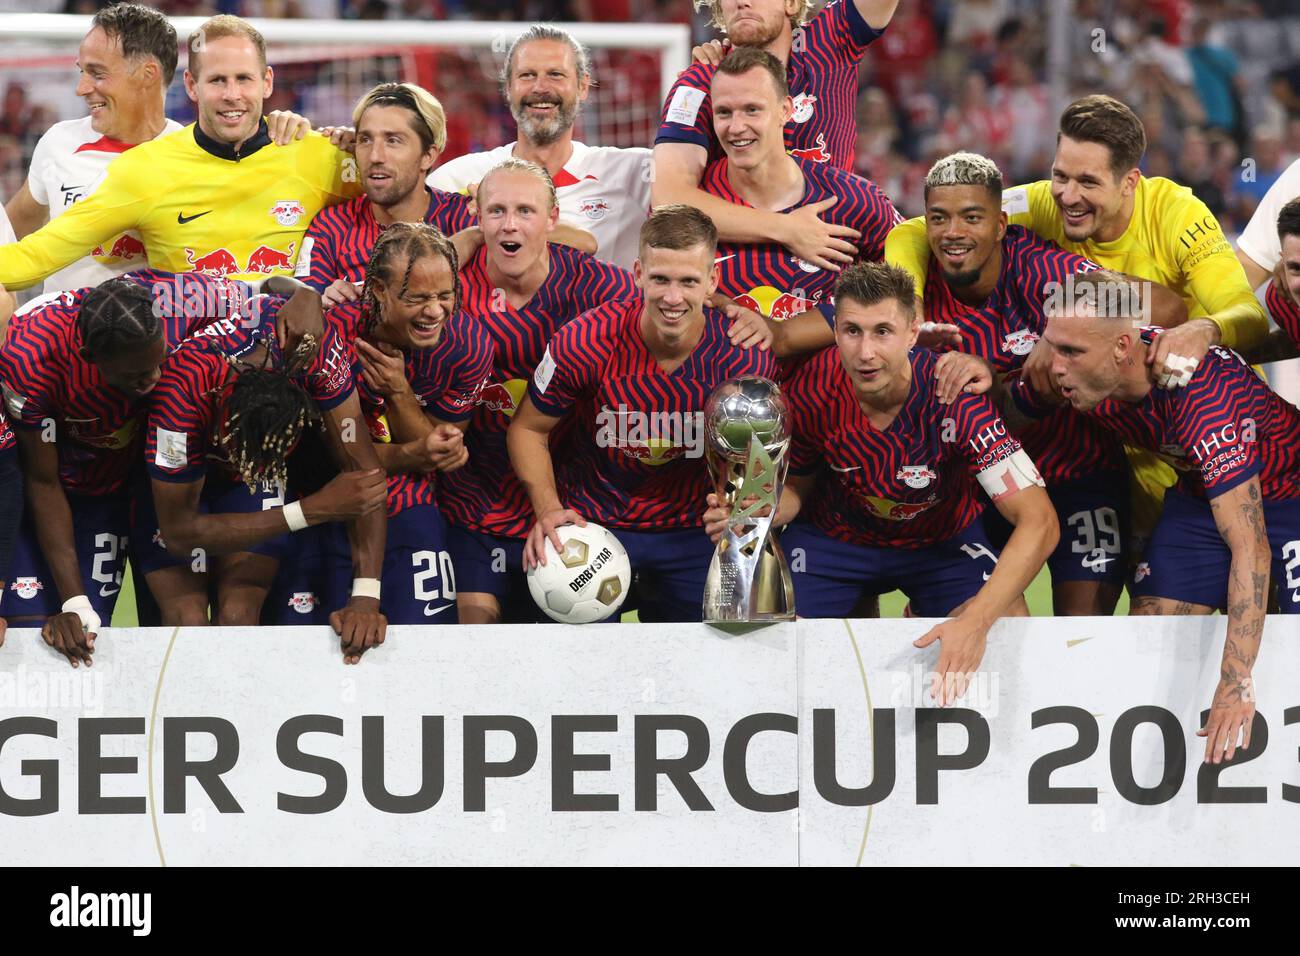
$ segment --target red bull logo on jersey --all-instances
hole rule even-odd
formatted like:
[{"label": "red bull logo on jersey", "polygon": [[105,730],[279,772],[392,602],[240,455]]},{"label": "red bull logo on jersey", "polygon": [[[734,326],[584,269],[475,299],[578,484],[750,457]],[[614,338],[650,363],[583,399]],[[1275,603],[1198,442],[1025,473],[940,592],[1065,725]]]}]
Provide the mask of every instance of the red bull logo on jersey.
[{"label": "red bull logo on jersey", "polygon": [[44,588],[42,583],[37,577],[17,577],[10,585],[10,589],[21,599],[29,600],[35,597]]},{"label": "red bull logo on jersey", "polygon": [[[805,123],[813,117],[817,97],[807,93],[801,93],[793,98],[793,110],[792,121],[799,124]],[[819,134],[819,140],[824,148],[824,141]]]},{"label": "red bull logo on jersey", "polygon": [[762,315],[777,321],[783,321],[793,316],[809,310],[817,299],[808,299],[796,294],[782,291],[770,286],[759,286],[735,297],[735,302],[741,306],[758,312]]},{"label": "red bull logo on jersey", "polygon": [[579,205],[579,212],[591,221],[602,221],[612,208],[604,197],[596,197],[584,200]]},{"label": "red bull logo on jersey", "polygon": [[309,614],[319,603],[319,601],[313,592],[293,592],[292,596],[286,604],[296,612],[302,614]]},{"label": "red bull logo on jersey", "polygon": [[233,254],[223,247],[211,252],[199,255],[191,248],[185,247],[184,252],[192,271],[220,278],[240,272],[239,265]]},{"label": "red bull logo on jersey", "polygon": [[123,260],[146,259],[147,255],[146,248],[141,239],[133,235],[127,233],[120,236],[114,243],[107,254],[110,257]]},{"label": "red bull logo on jersey", "polygon": [[479,393],[477,402],[489,412],[501,412],[511,419],[521,403],[527,387],[527,381],[522,379],[512,379],[503,383],[495,382],[486,382]]},{"label": "red bull logo on jersey", "polygon": [[925,501],[918,503],[898,502],[866,494],[861,494],[860,498],[877,517],[888,520],[897,521],[904,521],[911,520],[934,506],[938,501],[938,497],[933,495]]},{"label": "red bull logo on jersey", "polygon": [[133,419],[109,434],[96,434],[88,430],[83,423],[72,420],[65,420],[70,438],[84,445],[114,451],[124,450],[130,447],[138,431],[138,421]]},{"label": "red bull logo on jersey", "polygon": [[305,213],[305,208],[302,202],[295,200],[279,200],[271,208],[269,214],[282,226],[288,227],[296,225]]},{"label": "red bull logo on jersey", "polygon": [[391,434],[386,415],[382,410],[372,408],[367,410],[365,416],[369,432],[373,441],[380,443],[391,443]]},{"label": "red bull logo on jersey", "polygon": [[294,253],[296,242],[289,242],[287,253],[262,244],[250,255],[246,272],[253,273],[270,273],[276,271],[292,273],[295,267]]},{"label": "red bull logo on jersey", "polygon": [[703,454],[704,431],[703,412],[645,412],[621,404],[615,409],[603,406],[595,421],[597,428],[596,440],[598,447],[618,449],[626,456],[651,465],[660,465],[679,458],[700,458]]},{"label": "red bull logo on jersey", "polygon": [[929,486],[932,481],[937,480],[938,474],[927,465],[907,465],[900,468],[896,475],[896,480],[901,480],[909,487],[915,489],[922,489]]},{"label": "red bull logo on jersey", "polygon": [[817,163],[827,163],[831,161],[832,157],[827,148],[824,134],[819,133],[816,138],[816,147],[800,149],[791,149],[789,154],[796,158]]},{"label": "red bull logo on jersey", "polygon": [[1001,350],[1009,352],[1017,356],[1026,356],[1032,351],[1039,338],[1037,334],[1027,329],[1023,329],[1012,332],[1003,338]]}]

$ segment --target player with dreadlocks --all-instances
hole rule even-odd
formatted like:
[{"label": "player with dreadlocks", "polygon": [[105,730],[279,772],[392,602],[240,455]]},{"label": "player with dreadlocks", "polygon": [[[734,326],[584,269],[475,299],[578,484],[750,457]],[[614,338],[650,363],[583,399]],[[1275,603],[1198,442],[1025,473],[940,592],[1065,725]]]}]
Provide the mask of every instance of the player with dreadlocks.
[{"label": "player with dreadlocks", "polygon": [[[452,241],[427,223],[395,223],[379,236],[370,255],[360,301],[336,307],[330,315],[355,342],[362,365],[357,387],[379,458],[388,474],[388,533],[383,575],[383,610],[390,622],[444,624],[457,622],[455,577],[446,543],[447,526],[435,500],[435,475],[462,467],[468,458],[463,435],[493,363],[493,343],[481,321],[459,309],[459,261]],[[336,533],[329,542],[294,541],[300,559],[285,564],[273,603],[279,623],[304,623],[319,613],[315,591],[338,584]]]},{"label": "player with dreadlocks", "polygon": [[158,381],[164,359],[190,331],[237,309],[251,295],[252,287],[194,273],[180,275],[143,270],[88,288],[41,297],[27,304],[11,319],[0,355],[0,382],[20,450],[29,510],[16,547],[9,587],[15,619],[43,626],[44,639],[74,663],[90,663],[96,631],[111,615],[121,583],[128,533],[128,477],[142,454],[139,432],[144,413],[144,398]]},{"label": "player with dreadlocks", "polygon": [[[216,625],[255,625],[292,531],[331,521],[348,521],[355,576],[349,601],[329,618],[341,638],[346,663],[356,663],[366,649],[383,641],[386,623],[379,611],[379,578],[384,542],[384,478],[368,436],[358,425],[362,414],[352,381],[355,352],[334,322],[325,323],[319,351],[303,366],[280,350],[276,314],[301,296],[320,302],[315,293],[301,291],[290,299],[271,294],[251,299],[239,317],[211,324],[184,341],[169,360],[151,403],[145,455],[159,532],[140,543],[142,566],[167,624],[206,625],[210,600]],[[342,473],[316,493],[285,505],[286,459],[300,438],[322,421],[330,449]]]}]

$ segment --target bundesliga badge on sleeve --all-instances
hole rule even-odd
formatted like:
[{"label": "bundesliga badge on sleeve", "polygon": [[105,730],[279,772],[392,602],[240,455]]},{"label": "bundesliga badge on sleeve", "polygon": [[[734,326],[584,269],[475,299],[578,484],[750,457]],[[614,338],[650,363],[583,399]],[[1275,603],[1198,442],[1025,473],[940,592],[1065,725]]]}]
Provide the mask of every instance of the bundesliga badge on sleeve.
[{"label": "bundesliga badge on sleeve", "polygon": [[787,561],[770,529],[788,468],[789,415],[786,403],[777,385],[764,377],[728,379],[713,392],[705,406],[705,454],[719,502],[730,511],[730,518],[713,557],[706,582],[703,611],[703,622],[715,624],[759,623],[794,619],[795,614],[793,584]]}]

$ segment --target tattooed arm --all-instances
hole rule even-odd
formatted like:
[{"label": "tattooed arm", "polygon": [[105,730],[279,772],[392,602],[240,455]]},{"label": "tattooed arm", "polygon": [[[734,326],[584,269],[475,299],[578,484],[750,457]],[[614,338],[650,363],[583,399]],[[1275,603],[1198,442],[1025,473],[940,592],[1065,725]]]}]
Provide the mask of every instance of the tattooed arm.
[{"label": "tattooed arm", "polygon": [[1270,549],[1266,532],[1259,479],[1255,477],[1210,500],[1216,526],[1231,552],[1231,564],[1228,588],[1228,624],[1220,678],[1205,727],[1197,735],[1206,737],[1206,762],[1220,763],[1225,757],[1231,761],[1236,751],[1238,734],[1242,733],[1242,747],[1248,749],[1255,708],[1252,669],[1258,654],[1265,620],[1270,566]]}]

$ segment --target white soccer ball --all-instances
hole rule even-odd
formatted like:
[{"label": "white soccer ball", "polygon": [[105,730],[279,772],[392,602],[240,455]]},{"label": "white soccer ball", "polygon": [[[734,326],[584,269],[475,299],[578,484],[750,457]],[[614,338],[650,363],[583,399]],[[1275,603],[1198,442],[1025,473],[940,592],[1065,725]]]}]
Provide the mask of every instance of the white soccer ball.
[{"label": "white soccer ball", "polygon": [[590,522],[584,527],[566,525],[556,530],[565,548],[558,555],[549,538],[545,542],[546,564],[528,571],[528,585],[533,599],[550,618],[561,623],[578,624],[594,622],[615,614],[624,602],[631,582],[631,567],[626,551],[614,535],[602,526]]}]

